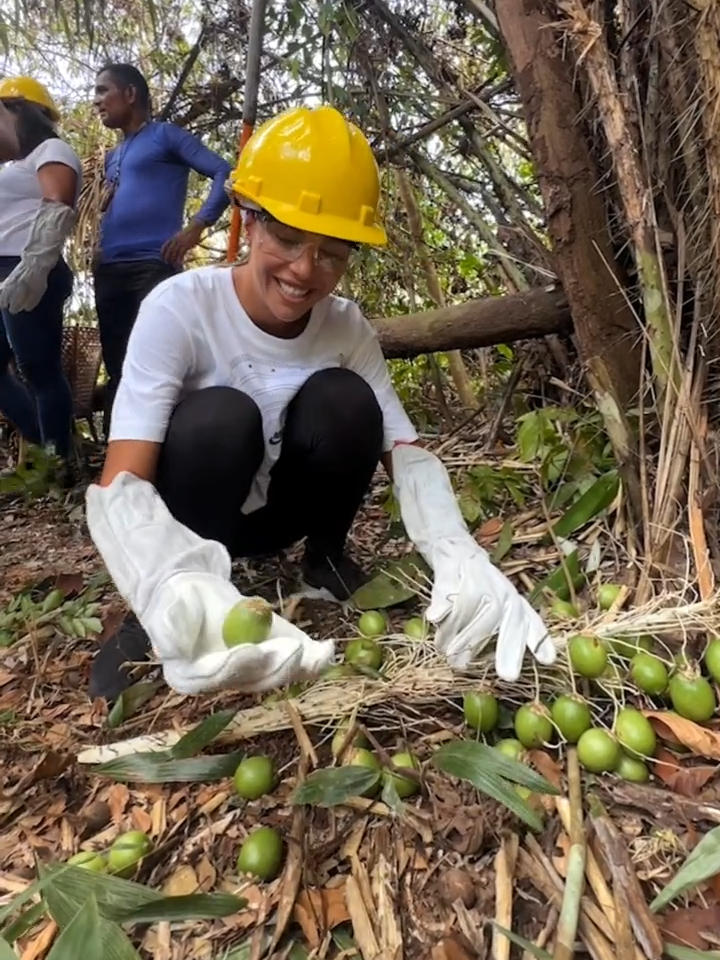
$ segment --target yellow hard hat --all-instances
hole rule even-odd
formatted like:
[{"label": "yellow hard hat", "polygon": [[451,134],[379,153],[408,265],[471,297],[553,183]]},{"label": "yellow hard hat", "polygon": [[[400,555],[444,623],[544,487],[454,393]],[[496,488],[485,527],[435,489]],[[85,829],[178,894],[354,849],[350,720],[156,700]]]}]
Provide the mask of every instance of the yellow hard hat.
[{"label": "yellow hard hat", "polygon": [[378,221],[379,171],[370,144],[361,131],[333,107],[325,105],[315,108],[302,107],[290,109],[263,123],[249,139],[230,178],[231,189],[240,199],[244,198],[260,207],[281,222],[296,228],[357,243],[381,246],[387,243],[386,231]]},{"label": "yellow hard hat", "polygon": [[23,99],[36,104],[46,109],[53,121],[57,121],[61,118],[59,111],[48,90],[44,85],[32,78],[23,76],[0,79],[0,99]]}]

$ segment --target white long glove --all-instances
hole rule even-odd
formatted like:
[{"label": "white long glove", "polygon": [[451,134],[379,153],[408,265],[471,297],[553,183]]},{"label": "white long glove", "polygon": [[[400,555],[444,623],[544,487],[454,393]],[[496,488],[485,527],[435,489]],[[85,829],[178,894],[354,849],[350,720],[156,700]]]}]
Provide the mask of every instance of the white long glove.
[{"label": "white long glove", "polygon": [[223,544],[202,538],[174,519],[152,484],[124,471],[108,486],[89,485],[86,496],[88,529],[119,591],[147,633],[169,686],[181,694],[196,694],[225,689],[260,692],[319,676],[333,661],[334,641],[317,642],[280,616],[274,615],[270,637],[266,642],[227,648],[222,638],[222,624],[228,612],[243,596],[230,581],[231,559]]},{"label": "white long glove", "polygon": [[22,254],[21,260],[0,286],[0,307],[14,314],[34,309],[46,291],[48,275],[58,261],[65,243],[75,224],[75,211],[59,201],[44,199],[32,224],[29,237]]},{"label": "white long glove", "polygon": [[392,461],[395,491],[407,535],[434,572],[431,602],[426,614],[428,621],[436,625],[436,645],[455,669],[465,669],[497,632],[496,671],[501,680],[513,681],[519,677],[526,648],[541,664],[552,665],[556,656],[556,649],[541,618],[470,535],[457,503],[447,471],[437,456],[415,445],[401,444],[392,449]]}]

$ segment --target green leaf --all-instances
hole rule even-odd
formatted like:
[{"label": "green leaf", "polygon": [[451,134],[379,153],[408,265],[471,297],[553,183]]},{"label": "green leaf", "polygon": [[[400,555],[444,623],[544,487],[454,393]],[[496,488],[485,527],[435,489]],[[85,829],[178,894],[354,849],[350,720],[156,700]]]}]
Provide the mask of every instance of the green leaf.
[{"label": "green leaf", "polygon": [[702,838],[689,855],[681,868],[650,904],[650,911],[657,912],[677,897],[720,873],[720,826],[714,828]]},{"label": "green leaf", "polygon": [[403,803],[397,792],[392,776],[385,776],[383,779],[383,787],[381,795],[381,799],[394,813],[398,814],[402,813],[403,807]]},{"label": "green leaf", "polygon": [[139,709],[155,695],[162,685],[160,681],[140,681],[123,691],[115,702],[107,717],[106,728],[115,729],[128,719]]},{"label": "green leaf", "polygon": [[568,573],[575,591],[580,589],[585,580],[585,576],[580,567],[579,552],[574,550],[565,557],[565,566],[561,565],[536,585],[528,596],[528,601],[537,609],[545,600],[545,592],[547,591],[566,601],[570,599],[570,586],[568,578]]},{"label": "green leaf", "polygon": [[358,610],[382,609],[401,604],[416,596],[422,585],[427,582],[429,568],[421,556],[414,551],[399,561],[387,565],[384,570],[366,584],[360,587],[351,598],[355,606]]},{"label": "green leaf", "polygon": [[169,754],[175,759],[184,759],[193,757],[200,753],[215,740],[220,734],[231,722],[237,714],[236,709],[228,709],[212,714],[187,733],[170,749]]},{"label": "green leaf", "polygon": [[[102,952],[93,956],[83,951],[74,955],[85,960],[141,960],[126,934],[118,925],[101,917],[100,922],[100,935],[102,946]],[[55,921],[62,932],[71,925],[83,903],[97,891],[89,891],[83,900],[72,899],[58,884],[51,883],[47,888],[45,897],[50,915]],[[95,879],[102,879],[101,875],[94,874],[90,876]],[[82,872],[89,873],[78,868]]]},{"label": "green leaf", "polygon": [[103,960],[105,953],[105,946],[103,940],[102,921],[94,895],[90,894],[80,907],[70,923],[63,929],[48,956],[47,960],[77,960],[81,957],[85,960]]},{"label": "green leaf", "polygon": [[503,927],[495,921],[491,921],[496,929],[514,944],[522,948],[529,953],[540,960],[553,960],[553,956],[545,950],[537,946],[526,939]]},{"label": "green leaf", "polygon": [[143,753],[121,757],[90,767],[89,772],[121,782],[165,783],[183,782],[204,783],[221,780],[231,777],[244,756],[238,752],[232,754],[182,759],[170,759],[162,753]]},{"label": "green leaf", "polygon": [[675,960],[720,960],[720,952],[716,951],[703,951],[672,944],[663,944],[663,954]]},{"label": "green leaf", "polygon": [[11,944],[27,934],[38,921],[48,911],[43,900],[31,906],[22,912],[19,917],[12,921],[3,929],[2,934],[3,938]]},{"label": "green leaf", "polygon": [[380,772],[361,766],[348,765],[343,767],[323,769],[312,772],[294,792],[291,799],[295,805],[317,805],[330,807],[344,803],[351,798],[360,796],[377,784],[381,775]]},{"label": "green leaf", "polygon": [[121,924],[153,923],[166,921],[175,922],[186,922],[227,917],[237,913],[247,905],[247,900],[228,893],[221,892],[213,894],[195,894],[163,897],[162,899],[129,909],[120,909],[109,906],[104,913],[107,918]]},{"label": "green leaf", "polygon": [[507,554],[512,547],[513,541],[513,527],[511,521],[507,520],[503,523],[498,539],[497,543],[492,553],[491,557],[493,564],[498,564]]},{"label": "green leaf", "polygon": [[[432,756],[432,763],[436,768],[452,776],[465,780],[496,801],[503,804],[507,807],[534,830],[538,831],[542,829],[543,823],[539,815],[518,794],[514,786],[497,773],[497,760],[511,760],[486,747],[488,754],[495,752],[497,757],[480,760],[480,753],[474,758],[469,750],[454,752],[443,747]],[[467,747],[483,747],[484,745],[466,741],[461,741]],[[525,773],[540,777],[527,767]],[[550,791],[546,787],[544,792],[558,792],[548,784]],[[520,773],[512,777],[520,782]],[[544,778],[540,778],[543,783],[547,783]],[[448,747],[457,745],[447,744]]]},{"label": "green leaf", "polygon": [[18,956],[7,941],[4,939],[0,938],[0,960],[18,960]]},{"label": "green leaf", "polygon": [[552,531],[555,537],[566,538],[608,509],[618,494],[620,483],[619,476],[616,471],[611,471],[597,479],[587,491],[581,495],[554,525]]},{"label": "green leaf", "polygon": [[[546,779],[526,764],[519,762],[480,742],[469,740],[450,741],[440,747],[433,756],[433,762],[437,764],[438,760],[445,765],[445,771],[463,779],[470,779],[476,770],[481,770],[522,785],[535,792],[558,796],[560,791]],[[457,773],[453,770],[462,770],[463,772]],[[448,769],[448,763],[453,769]]]}]

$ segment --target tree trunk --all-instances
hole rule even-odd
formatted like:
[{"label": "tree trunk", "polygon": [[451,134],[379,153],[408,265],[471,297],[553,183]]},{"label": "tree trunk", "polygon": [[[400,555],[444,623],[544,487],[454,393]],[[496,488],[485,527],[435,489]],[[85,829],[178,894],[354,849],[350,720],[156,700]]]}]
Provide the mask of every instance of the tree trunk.
[{"label": "tree trunk", "polygon": [[642,509],[635,459],[636,443],[624,412],[633,402],[639,392],[641,373],[640,330],[624,295],[624,281],[615,262],[605,207],[599,185],[600,177],[579,121],[582,105],[573,85],[573,65],[563,59],[563,48],[551,24],[557,19],[557,6],[549,0],[502,0],[495,10],[520,94],[546,212],[547,228],[552,241],[556,271],[561,280],[572,314],[579,352],[614,447],[636,514]]},{"label": "tree trunk", "polygon": [[551,333],[568,332],[572,327],[571,315],[564,295],[557,287],[533,290],[504,297],[492,297],[420,313],[372,320],[386,358],[410,358],[422,354],[475,348],[546,336]]}]

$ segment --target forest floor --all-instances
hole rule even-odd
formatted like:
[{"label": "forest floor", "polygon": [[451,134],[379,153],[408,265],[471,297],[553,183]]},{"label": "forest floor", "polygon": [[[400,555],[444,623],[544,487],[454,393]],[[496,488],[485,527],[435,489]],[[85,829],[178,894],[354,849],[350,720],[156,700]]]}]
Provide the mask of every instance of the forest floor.
[{"label": "forest floor", "polygon": [[[87,678],[93,654],[124,616],[122,606],[106,579],[84,526],[80,495],[73,501],[14,498],[0,505],[0,612],[24,591],[29,600],[0,651],[0,924],[20,915],[10,904],[32,884],[38,865],[65,860],[82,849],[103,850],[126,829],[143,829],[154,841],[134,880],[171,896],[228,891],[248,900],[245,908],[214,920],[140,922],[124,927],[142,957],[169,960],[286,956],[505,960],[532,956],[497,932],[496,923],[553,954],[560,906],[573,882],[570,838],[585,848],[585,895],[580,909],[579,942],[598,960],[657,957],[660,941],[704,951],[720,945],[720,884],[716,877],[654,916],[646,905],[676,874],[689,853],[720,820],[720,734],[712,723],[703,728],[716,746],[694,749],[686,736],[683,754],[671,731],[648,784],[632,784],[613,776],[583,776],[579,811],[576,771],[562,746],[531,751],[529,762],[561,792],[531,799],[544,825],[532,831],[502,804],[426,762],[438,748],[464,735],[461,694],[477,684],[477,673],[460,678],[449,675],[426,641],[421,658],[402,639],[404,619],[422,611],[419,599],[392,610],[387,642],[392,662],[387,678],[360,677],[324,684],[322,698],[180,697],[161,684],[143,688],[152,696],[113,712],[87,698]],[[257,801],[240,801],[227,774],[193,782],[146,782],[154,778],[103,776],[78,759],[84,751],[120,740],[172,732],[173,740],[208,717],[229,708],[242,712],[203,752],[209,763],[221,746],[273,757],[278,774],[277,788]],[[353,711],[378,750],[410,749],[423,763],[422,790],[396,810],[380,799],[350,798],[334,807],[292,804],[291,793],[313,769],[331,765],[330,741],[337,720]],[[558,563],[542,539],[545,520],[539,508],[525,506],[512,517],[490,517],[476,531],[482,546],[494,549],[509,518],[516,536],[502,566],[524,584]],[[285,868],[277,880],[264,884],[240,877],[235,862],[247,832],[260,824],[278,827],[286,840]],[[407,546],[388,537],[388,517],[381,500],[385,481],[380,477],[353,531],[353,552],[376,565],[402,555]],[[56,586],[72,601],[97,603],[103,633],[73,637],[58,621],[36,622],[43,599]],[[23,960],[46,958],[65,922],[46,889],[47,907],[23,918],[14,938]],[[304,599],[291,605],[294,620],[315,637],[357,637],[357,616],[330,604]],[[293,554],[281,562],[238,566],[241,589],[275,600],[293,594]],[[529,700],[533,685],[544,698],[568,683],[560,664],[547,690],[531,670],[519,685],[494,688],[505,706]],[[480,459],[478,437],[456,436],[446,456],[454,468]],[[508,450],[482,454],[483,462],[508,465]],[[612,712],[612,702],[597,690],[597,714]],[[604,805],[589,812],[590,795]],[[585,824],[578,837],[575,825],[581,813]],[[504,736],[513,736],[504,713]]]}]

